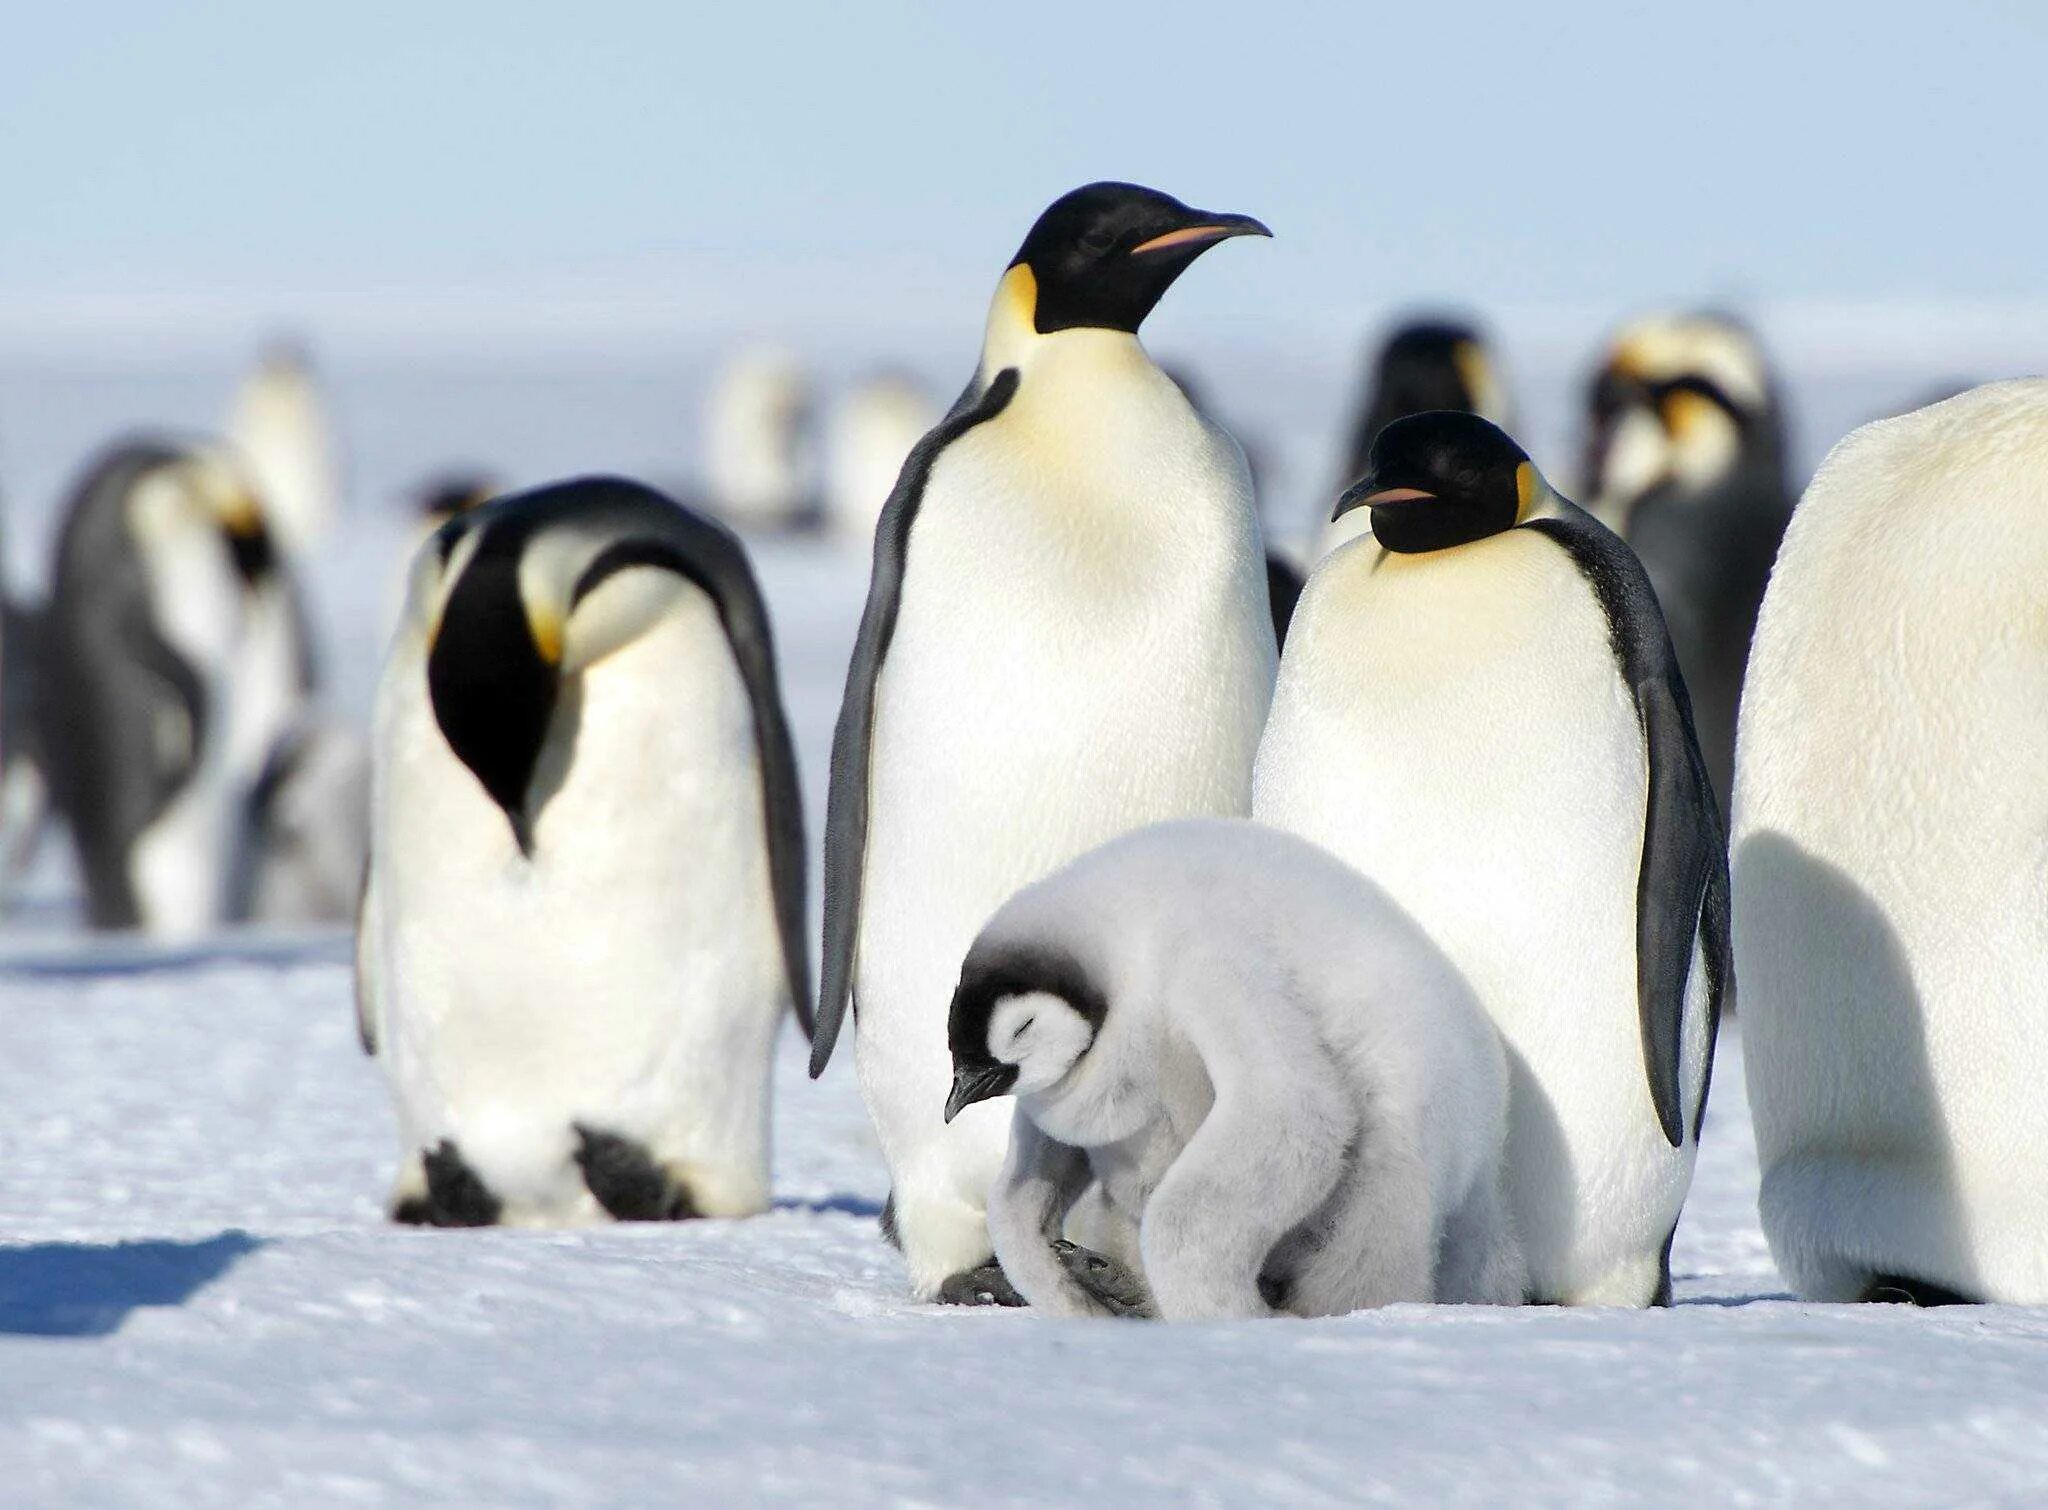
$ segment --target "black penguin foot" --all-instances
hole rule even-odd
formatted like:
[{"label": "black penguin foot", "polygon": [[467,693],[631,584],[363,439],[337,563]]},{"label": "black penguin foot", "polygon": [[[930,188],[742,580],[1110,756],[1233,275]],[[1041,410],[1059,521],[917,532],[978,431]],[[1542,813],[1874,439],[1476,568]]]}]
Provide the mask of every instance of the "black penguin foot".
[{"label": "black penguin foot", "polygon": [[446,1227],[481,1227],[496,1224],[501,1213],[501,1202],[465,1162],[453,1140],[443,1139],[435,1148],[423,1154],[422,1161],[427,1187],[425,1195],[407,1197],[392,1208],[391,1219],[400,1224]]},{"label": "black penguin foot", "polygon": [[1052,1245],[1070,1277],[1094,1300],[1113,1316],[1128,1318],[1151,1318],[1157,1315],[1150,1294],[1143,1281],[1115,1259],[1059,1238]]},{"label": "black penguin foot", "polygon": [[886,1242],[900,1252],[902,1247],[897,1221],[893,1193],[893,1189],[886,1199],[879,1218],[879,1225],[882,1236]]},{"label": "black penguin foot", "polygon": [[605,1211],[619,1221],[681,1220],[700,1216],[690,1192],[679,1184],[639,1142],[579,1124],[574,1125],[579,1144],[574,1155],[587,1188]]},{"label": "black penguin foot", "polygon": [[1008,1280],[999,1263],[992,1259],[978,1267],[958,1272],[946,1278],[941,1284],[937,1300],[942,1304],[969,1306],[989,1306],[1021,1307],[1028,1304]]},{"label": "black penguin foot", "polygon": [[1897,1304],[1925,1307],[1978,1304],[1972,1298],[1931,1282],[1901,1276],[1881,1275],[1873,1278],[1857,1298],[1860,1303]]}]

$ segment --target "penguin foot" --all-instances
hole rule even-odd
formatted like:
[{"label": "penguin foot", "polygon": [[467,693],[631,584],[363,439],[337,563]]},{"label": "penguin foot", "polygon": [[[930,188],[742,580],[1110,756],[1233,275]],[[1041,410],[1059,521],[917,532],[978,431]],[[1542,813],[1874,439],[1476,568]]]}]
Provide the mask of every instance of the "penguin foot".
[{"label": "penguin foot", "polygon": [[937,1297],[940,1303],[949,1305],[1022,1307],[1028,1304],[1008,1280],[999,1263],[992,1259],[977,1268],[961,1271],[946,1278],[941,1284]]},{"label": "penguin foot", "polygon": [[1860,1303],[1901,1304],[1919,1307],[1933,1307],[1976,1304],[1971,1298],[1931,1282],[1901,1276],[1879,1275],[1871,1280],[1857,1298]]},{"label": "penguin foot", "polygon": [[1127,1318],[1155,1318],[1157,1313],[1148,1290],[1142,1280],[1113,1258],[1062,1239],[1056,1239],[1052,1247],[1071,1278],[1097,1303],[1113,1316]]},{"label": "penguin foot", "polygon": [[496,1224],[501,1212],[501,1203],[463,1159],[455,1142],[444,1138],[435,1148],[421,1155],[427,1191],[422,1195],[408,1195],[393,1206],[390,1219],[401,1224],[446,1227],[481,1227]]},{"label": "penguin foot", "polygon": [[879,1218],[879,1225],[882,1236],[886,1242],[900,1252],[902,1247],[897,1221],[893,1189],[886,1199]]},{"label": "penguin foot", "polygon": [[681,1186],[638,1141],[596,1130],[579,1123],[573,1126],[579,1142],[574,1156],[590,1193],[613,1219],[624,1221],[682,1220],[700,1215],[689,1190]]}]

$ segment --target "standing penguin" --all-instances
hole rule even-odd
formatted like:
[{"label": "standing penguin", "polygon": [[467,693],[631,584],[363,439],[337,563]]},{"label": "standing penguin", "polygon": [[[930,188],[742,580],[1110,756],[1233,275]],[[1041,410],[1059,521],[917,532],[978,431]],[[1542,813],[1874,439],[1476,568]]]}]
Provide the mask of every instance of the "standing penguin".
[{"label": "standing penguin", "polygon": [[824,511],[832,532],[849,543],[871,543],[878,518],[910,451],[938,418],[937,407],[918,380],[902,372],[886,371],[869,376],[841,397],[831,412],[825,439]]},{"label": "standing penguin", "polygon": [[808,1002],[801,805],[765,609],[741,546],[725,531],[632,481],[598,478],[533,489],[453,517],[418,553],[408,605],[379,684],[373,741],[372,852],[358,935],[358,1013],[363,1045],[381,1060],[396,1096],[404,1152],[390,1211],[398,1221],[463,1225],[752,1214],[768,1204],[769,1067],[782,1014]]},{"label": "standing penguin", "polygon": [[2048,380],[1997,383],[1851,433],[1824,462],[1795,512],[1757,627],[1738,749],[1734,826],[1735,915],[1747,1073],[1762,1173],[1760,1216],[1778,1266],[1802,1294],[1818,1300],[1889,1299],[2048,1303],[2048,912],[2041,907],[2042,835],[2048,831],[2048,642],[2043,642],[2042,585],[2048,578]]},{"label": "standing penguin", "polygon": [[238,390],[228,419],[227,436],[239,452],[264,505],[279,548],[295,560],[302,557],[328,533],[340,509],[341,479],[334,438],[320,384],[306,350],[294,341],[278,341],[263,352],[257,366]]},{"label": "standing penguin", "polygon": [[877,529],[873,575],[835,735],[827,826],[823,978],[812,1072],[823,1072],[851,996],[860,1013],[859,1078],[892,1178],[891,1224],[920,1297],[977,1300],[995,1289],[984,1209],[1008,1121],[995,1107],[973,1108],[947,1127],[938,1116],[950,1077],[945,1011],[961,960],[981,923],[1012,893],[1082,851],[1133,827],[1176,816],[1242,814],[1248,802],[1250,765],[1271,693],[1275,650],[1257,517],[1242,453],[1149,358],[1135,332],[1162,294],[1202,252],[1227,237],[1270,234],[1248,216],[1203,213],[1148,188],[1100,182],[1065,195],[1041,215],[998,284],[976,375],[947,418],[912,452]]},{"label": "standing penguin", "polygon": [[141,440],[116,445],[91,467],[66,507],[43,625],[38,717],[52,803],[75,838],[93,926],[186,936],[231,919],[230,897],[248,837],[249,802],[275,746],[300,716],[312,675],[296,589],[273,540],[261,503],[232,455],[211,444]]},{"label": "standing penguin", "polygon": [[812,401],[803,367],[790,355],[765,347],[743,351],[720,372],[708,402],[704,451],[710,495],[717,512],[733,527],[768,531],[787,530],[815,523],[817,508],[806,445]]},{"label": "standing penguin", "polygon": [[[1346,445],[1339,487],[1348,487],[1368,469],[1371,444],[1385,426],[1400,418],[1436,410],[1476,413],[1504,430],[1512,428],[1513,417],[1508,392],[1486,338],[1476,326],[1460,319],[1425,317],[1407,320],[1386,335],[1373,358]],[[1322,527],[1321,554],[1365,532],[1364,516],[1342,516]]]},{"label": "standing penguin", "polygon": [[1668,1246],[1691,1179],[1718,1014],[1730,981],[1725,848],[1680,673],[1644,573],[1617,537],[1551,489],[1514,441],[1477,416],[1443,413],[1396,421],[1375,441],[1366,475],[1339,500],[1338,513],[1368,510],[1373,532],[1323,559],[1300,601],[1258,761],[1253,815],[1322,844],[1364,871],[1420,922],[1462,969],[1501,1031],[1513,1065],[1508,1184],[1536,1301],[1642,1305],[1669,1299]]},{"label": "standing penguin", "polygon": [[4,910],[38,850],[47,810],[47,789],[35,715],[40,615],[9,596],[4,590],[4,572],[0,572],[0,910]]},{"label": "standing penguin", "polygon": [[1760,347],[1746,329],[1718,316],[1641,322],[1617,341],[1593,382],[1589,402],[1589,473],[1599,485],[1597,513],[1622,535],[1643,563],[1664,613],[1693,705],[1699,739],[1725,820],[1732,783],[1737,710],[1757,612],[1792,508],[1780,404]]}]

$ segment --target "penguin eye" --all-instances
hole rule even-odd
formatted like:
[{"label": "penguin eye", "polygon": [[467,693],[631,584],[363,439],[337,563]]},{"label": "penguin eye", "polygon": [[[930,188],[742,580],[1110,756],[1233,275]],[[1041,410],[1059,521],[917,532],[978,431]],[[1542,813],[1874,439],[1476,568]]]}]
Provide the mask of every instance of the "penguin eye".
[{"label": "penguin eye", "polygon": [[1097,226],[1084,233],[1079,240],[1080,249],[1091,257],[1098,257],[1109,251],[1116,242],[1116,235],[1106,227]]}]

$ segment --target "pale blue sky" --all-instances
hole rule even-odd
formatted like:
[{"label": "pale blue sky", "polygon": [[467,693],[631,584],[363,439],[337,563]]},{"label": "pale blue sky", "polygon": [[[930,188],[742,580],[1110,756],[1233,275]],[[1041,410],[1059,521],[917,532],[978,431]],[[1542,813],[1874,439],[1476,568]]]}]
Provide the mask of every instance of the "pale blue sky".
[{"label": "pale blue sky", "polygon": [[1219,318],[1449,296],[1479,303],[1633,305],[1673,298],[2037,301],[2048,278],[2042,91],[2048,72],[2048,7],[2038,4],[1262,5],[668,4],[221,4],[113,3],[16,8],[0,29],[0,301],[17,308],[45,299],[249,294],[288,304],[295,291],[660,288],[671,269],[697,268],[696,297],[773,301],[823,277],[843,302],[872,288],[875,311],[986,288],[1038,208],[1064,188],[1101,175],[1142,179],[1208,207],[1256,212],[1279,233],[1271,248],[1228,248],[1201,276]]}]

